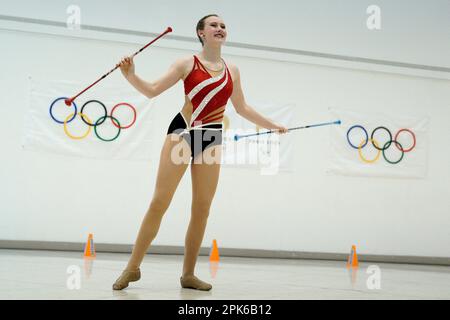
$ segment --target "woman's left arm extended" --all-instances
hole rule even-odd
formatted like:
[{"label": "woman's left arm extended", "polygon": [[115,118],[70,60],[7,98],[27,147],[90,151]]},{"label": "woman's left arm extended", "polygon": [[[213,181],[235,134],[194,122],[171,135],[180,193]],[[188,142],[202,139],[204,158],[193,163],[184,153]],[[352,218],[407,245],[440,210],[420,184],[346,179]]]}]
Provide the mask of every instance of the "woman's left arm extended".
[{"label": "woman's left arm extended", "polygon": [[275,123],[271,120],[265,117],[260,114],[253,108],[246,103],[242,89],[241,84],[239,71],[237,67],[234,67],[235,74],[233,84],[233,92],[231,98],[232,103],[237,113],[244,118],[259,126],[270,130],[274,130],[280,133],[285,133],[289,131],[286,127],[279,125]]}]

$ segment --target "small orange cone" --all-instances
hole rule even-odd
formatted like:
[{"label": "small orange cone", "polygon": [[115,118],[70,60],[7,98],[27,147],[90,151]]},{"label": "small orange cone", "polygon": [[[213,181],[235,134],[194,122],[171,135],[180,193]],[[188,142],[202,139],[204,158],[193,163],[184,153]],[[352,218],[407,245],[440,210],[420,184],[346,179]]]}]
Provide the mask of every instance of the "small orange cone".
[{"label": "small orange cone", "polygon": [[220,260],[219,253],[219,252],[216,239],[213,240],[213,245],[211,249],[210,254],[209,261],[212,262],[218,262]]},{"label": "small orange cone", "polygon": [[93,234],[89,234],[87,242],[85,246],[84,255],[84,257],[94,257],[96,256],[94,244],[93,238]]},{"label": "small orange cone", "polygon": [[354,245],[353,244],[350,255],[349,256],[347,264],[347,268],[352,267],[358,267],[359,263],[358,264],[358,259],[356,251],[356,246]]}]

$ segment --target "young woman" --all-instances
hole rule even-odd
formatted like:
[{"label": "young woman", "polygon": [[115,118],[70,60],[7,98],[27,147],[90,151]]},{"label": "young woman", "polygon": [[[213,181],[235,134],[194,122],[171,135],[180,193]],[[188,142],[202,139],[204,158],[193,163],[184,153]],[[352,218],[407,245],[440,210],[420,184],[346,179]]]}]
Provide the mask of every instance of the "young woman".
[{"label": "young woman", "polygon": [[197,35],[202,45],[202,50],[199,54],[177,60],[163,77],[153,82],[147,82],[136,76],[133,60],[128,57],[123,58],[119,65],[124,76],[136,89],[149,98],[155,97],[176,84],[179,80],[183,80],[185,91],[185,105],[175,117],[169,127],[161,153],[154,195],[140,228],[130,259],[126,268],[113,285],[113,290],[121,290],[127,287],[130,282],[139,280],[141,275],[139,267],[152,241],[157,234],[162,218],[168,207],[179,183],[190,162],[174,160],[174,149],[182,147],[192,160],[190,169],[192,178],[192,198],[191,217],[185,240],[185,251],[183,269],[180,281],[182,287],[200,290],[210,290],[213,286],[195,277],[194,271],[206,226],[211,204],[216,190],[220,171],[220,161],[199,161],[205,153],[214,154],[216,159],[220,158],[222,138],[222,120],[226,104],[230,98],[238,114],[259,126],[285,134],[288,129],[275,123],[256,112],[253,108],[246,104],[241,87],[239,70],[235,65],[225,63],[221,56],[221,49],[227,37],[225,22],[217,15],[208,15],[200,20],[197,25]]}]

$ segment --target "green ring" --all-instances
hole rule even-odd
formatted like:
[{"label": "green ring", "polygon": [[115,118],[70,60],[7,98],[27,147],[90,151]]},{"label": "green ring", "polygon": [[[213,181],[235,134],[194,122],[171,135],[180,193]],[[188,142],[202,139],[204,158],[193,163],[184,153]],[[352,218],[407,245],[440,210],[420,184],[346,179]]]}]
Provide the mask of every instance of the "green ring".
[{"label": "green ring", "polygon": [[[106,142],[110,142],[115,140],[119,137],[121,130],[120,126],[120,122],[115,118],[107,115],[108,116],[103,116],[99,118],[96,122],[94,127],[94,131],[97,137],[101,140]],[[105,139],[100,136],[97,131],[97,124],[102,120],[107,119],[105,118],[110,118],[113,120],[111,121],[116,121],[118,125],[118,132],[116,136],[114,138],[110,139]]]},{"label": "green ring", "polygon": [[[384,158],[388,163],[393,164],[397,164],[403,159],[404,155],[403,147],[402,146],[399,142],[394,140],[389,140],[391,141],[387,141],[383,147],[382,153]],[[386,156],[385,155],[385,150],[390,147],[390,144],[393,142],[399,145],[401,149],[402,153],[402,154],[399,160],[395,162],[388,160]],[[389,146],[387,148],[386,145],[389,144]]]}]

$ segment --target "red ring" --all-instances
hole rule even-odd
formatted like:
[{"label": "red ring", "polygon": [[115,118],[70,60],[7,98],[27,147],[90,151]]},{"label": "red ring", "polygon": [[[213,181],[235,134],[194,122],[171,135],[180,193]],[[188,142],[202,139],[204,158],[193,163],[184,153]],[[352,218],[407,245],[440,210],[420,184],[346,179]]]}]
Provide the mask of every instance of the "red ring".
[{"label": "red ring", "polygon": [[409,149],[403,150],[396,145],[398,144],[395,144],[398,149],[403,152],[409,152],[413,150],[416,145],[416,139],[415,135],[411,130],[407,129],[400,129],[395,136],[394,140],[397,141],[399,140],[397,139],[400,133],[404,131],[407,132],[408,132],[412,135],[413,139],[413,145]]},{"label": "red ring", "polygon": [[116,124],[113,120],[111,120],[113,124],[115,126],[118,128],[122,129],[126,129],[131,127],[136,121],[136,119],[137,115],[136,110],[131,104],[125,103],[120,103],[116,105],[115,105],[112,110],[111,113],[111,119],[112,119],[113,115],[113,113],[118,106],[124,105],[128,106],[132,109],[134,114],[134,118],[131,124],[127,126],[121,126]]}]

